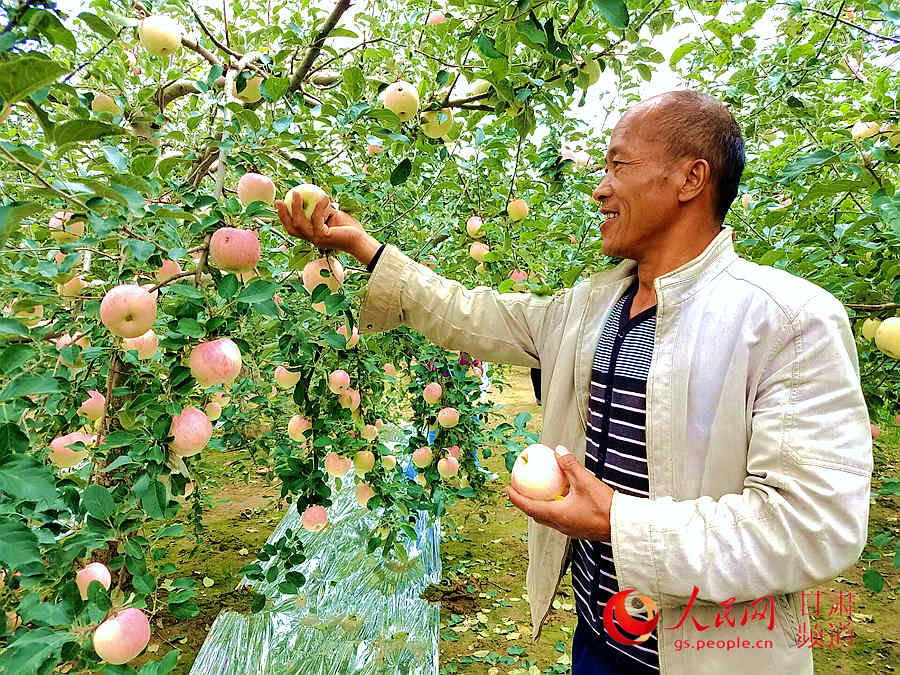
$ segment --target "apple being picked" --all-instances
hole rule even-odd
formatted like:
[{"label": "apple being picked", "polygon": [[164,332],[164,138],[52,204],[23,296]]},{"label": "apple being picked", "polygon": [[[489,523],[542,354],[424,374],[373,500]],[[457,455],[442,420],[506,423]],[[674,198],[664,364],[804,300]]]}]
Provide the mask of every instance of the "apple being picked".
[{"label": "apple being picked", "polygon": [[328,197],[327,193],[317,185],[311,184],[301,184],[290,189],[283,199],[289,211],[293,212],[293,200],[295,197],[301,199],[301,207],[307,218],[310,218],[315,207],[323,197]]},{"label": "apple being picked", "polygon": [[529,498],[540,501],[550,501],[561,499],[568,493],[569,487],[568,480],[559,466],[554,450],[544,444],[534,444],[525,448],[516,460],[511,473],[511,486],[517,491]]}]

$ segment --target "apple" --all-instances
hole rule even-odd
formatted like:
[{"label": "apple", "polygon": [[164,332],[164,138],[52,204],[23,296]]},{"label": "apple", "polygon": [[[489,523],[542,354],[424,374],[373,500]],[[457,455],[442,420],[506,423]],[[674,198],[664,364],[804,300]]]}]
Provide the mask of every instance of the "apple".
[{"label": "apple", "polygon": [[117,104],[112,97],[104,93],[98,93],[100,92],[94,94],[91,104],[91,110],[95,112],[105,112],[110,113],[113,115],[122,115],[123,111]]},{"label": "apple", "polygon": [[163,262],[160,268],[156,271],[155,276],[157,282],[162,283],[181,273],[182,269],[177,261],[166,259]]},{"label": "apple", "polygon": [[579,71],[576,77],[576,84],[581,88],[586,89],[594,84],[599,80],[601,73],[601,67],[596,58],[588,58],[583,65],[579,67]]},{"label": "apple", "polygon": [[741,198],[741,202],[743,207],[745,211],[750,211],[750,204],[753,199],[751,195],[746,192]]},{"label": "apple", "polygon": [[444,478],[448,478],[454,476],[458,473],[460,467],[457,459],[449,456],[440,459],[438,462],[438,473]]},{"label": "apple", "polygon": [[242,363],[241,353],[237,345],[231,339],[222,337],[212,341],[201,343],[193,348],[189,358],[189,366],[192,374],[201,386],[206,387],[220,384],[225,385],[231,384],[239,375]]},{"label": "apple", "polygon": [[431,13],[428,17],[427,21],[428,25],[435,25],[445,23],[446,19],[444,12],[440,11],[436,11]]},{"label": "apple", "polygon": [[458,460],[461,450],[458,446],[451,446],[446,448],[447,454],[451,457]]},{"label": "apple", "polygon": [[200,452],[207,444],[212,436],[213,430],[211,422],[204,412],[195,407],[187,407],[178,415],[173,417],[169,434],[174,437],[170,446],[176,456],[181,457],[191,456]]},{"label": "apple", "polygon": [[563,160],[570,160],[574,163],[576,161],[576,157],[573,151],[569,149],[561,149],[560,155]]},{"label": "apple", "polygon": [[[55,345],[57,350],[60,351],[71,344],[75,344],[83,349],[90,346],[90,342],[87,336],[83,336],[73,342],[74,335],[70,335],[69,333],[65,333],[57,339]],[[75,363],[67,361],[60,355],[60,362],[70,368],[74,368],[83,366],[83,361],[80,353]]]},{"label": "apple", "polygon": [[297,441],[301,441],[305,439],[305,432],[313,427],[310,420],[304,416],[299,414],[295,414],[290,419],[288,425],[288,434],[291,439]]},{"label": "apple", "polygon": [[224,408],[228,405],[230,401],[230,397],[221,391],[217,391],[212,394],[212,400],[220,405]]},{"label": "apple", "polygon": [[574,154],[574,160],[576,164],[581,167],[585,168],[589,166],[591,162],[591,158],[588,152],[584,151],[579,151]]},{"label": "apple", "polygon": [[260,91],[260,86],[264,79],[259,75],[258,77],[246,78],[244,87],[239,93],[237,87],[237,81],[234,82],[233,91],[235,97],[247,104],[255,103],[261,99],[262,95]]},{"label": "apple", "polygon": [[368,144],[366,150],[368,154],[372,155],[376,155],[381,154],[384,150],[382,146],[375,144]]},{"label": "apple", "polygon": [[261,253],[258,232],[254,230],[250,230],[227,227],[217,229],[210,240],[209,249],[209,260],[212,265],[224,271],[238,273],[247,273],[253,270],[260,261]]},{"label": "apple", "polygon": [[524,282],[527,278],[527,274],[524,270],[516,269],[511,271],[509,275],[509,279],[514,281],[516,284],[520,284]]},{"label": "apple", "polygon": [[883,321],[878,328],[874,336],[875,343],[878,349],[893,359],[900,359],[900,317],[892,317]]},{"label": "apple", "polygon": [[126,338],[133,338],[143,335],[151,328],[157,317],[157,308],[156,301],[148,291],[136,284],[123,284],[113,288],[104,295],[100,305],[100,317],[103,324],[116,336]]},{"label": "apple", "polygon": [[143,334],[134,338],[127,338],[123,340],[123,349],[126,351],[133,350],[137,350],[139,360],[148,360],[152,358],[158,350],[158,338],[156,333],[151,328]]},{"label": "apple", "polygon": [[97,582],[103,586],[108,591],[112,581],[110,572],[106,565],[99,562],[92,562],[87,565],[76,574],[76,584],[78,588],[82,599],[86,600],[88,596],[88,588],[92,582]]},{"label": "apple", "polygon": [[109,664],[118,665],[124,664],[135,658],[144,650],[150,639],[150,624],[144,612],[135,608],[128,608],[103,622],[95,630],[93,636],[93,647],[99,658]]},{"label": "apple", "polygon": [[209,419],[212,421],[218,420],[221,415],[222,411],[222,407],[219,403],[212,401],[205,406],[204,411]]},{"label": "apple", "polygon": [[354,492],[357,502],[364,508],[366,508],[368,502],[374,495],[374,491],[371,485],[367,483],[360,483],[356,485]]},{"label": "apple", "polygon": [[138,35],[143,46],[152,56],[168,56],[179,51],[181,46],[181,27],[176,21],[165,15],[151,15],[142,20],[138,28]]},{"label": "apple", "polygon": [[398,376],[398,372],[396,368],[393,363],[385,363],[383,367],[384,373],[389,376],[396,377]]},{"label": "apple", "polygon": [[527,202],[523,199],[516,199],[509,202],[507,206],[507,212],[510,220],[514,222],[522,220],[528,215],[529,209]]},{"label": "apple", "polygon": [[415,478],[415,482],[423,487],[427,487],[427,480],[424,473],[422,474],[417,474]]},{"label": "apple", "polygon": [[416,115],[419,107],[419,95],[414,86],[404,81],[397,81],[388,86],[384,93],[384,106],[393,112],[403,121],[408,121]]},{"label": "apple", "polygon": [[419,468],[425,468],[432,462],[432,451],[430,447],[426,446],[421,446],[412,453],[412,460],[415,466]]},{"label": "apple", "polygon": [[428,137],[433,139],[443,137],[450,131],[453,121],[453,117],[450,108],[444,108],[437,111],[433,110],[427,111],[423,113],[424,122],[422,126],[423,133]]},{"label": "apple", "polygon": [[351,380],[349,373],[342,369],[338,369],[330,373],[328,385],[331,391],[336,394],[341,394],[349,389]]},{"label": "apple", "polygon": [[881,432],[880,433],[880,429],[877,425],[873,424],[870,424],[871,437],[874,439],[878,438]]},{"label": "apple", "polygon": [[43,314],[43,305],[35,305],[29,301],[16,299],[4,309],[11,311],[13,317],[19,320],[27,326],[33,326],[38,323]]},{"label": "apple", "polygon": [[314,532],[322,531],[328,524],[328,518],[326,510],[322,506],[314,505],[309,507],[302,513],[302,522],[304,529]]},{"label": "apple", "polygon": [[326,472],[330,475],[336,477],[342,477],[350,470],[352,462],[349,458],[345,458],[331,450],[325,458],[324,465]]},{"label": "apple", "polygon": [[854,140],[859,140],[871,137],[878,133],[881,128],[880,122],[865,122],[859,119],[853,126],[851,130],[851,135]]},{"label": "apple", "polygon": [[550,501],[563,498],[568,492],[569,488],[568,480],[560,468],[558,464],[554,450],[544,444],[534,444],[525,448],[516,460],[511,473],[511,484],[513,488],[530,499],[541,501]]},{"label": "apple", "polygon": [[79,296],[80,292],[86,285],[81,275],[77,274],[64,284],[58,285],[57,289],[59,294],[63,298],[74,298]]},{"label": "apple", "polygon": [[299,372],[292,372],[290,371],[282,365],[280,365],[275,369],[274,377],[277,384],[280,388],[286,389],[294,387],[301,378],[303,373]]},{"label": "apple", "polygon": [[423,397],[426,402],[433,405],[442,397],[443,390],[440,384],[435,382],[431,382],[424,387],[423,392]]},{"label": "apple", "polygon": [[246,206],[256,201],[260,201],[270,204],[274,203],[276,187],[273,181],[269,178],[263,175],[256,173],[246,173],[239,179],[237,188],[238,198],[241,203]]},{"label": "apple", "polygon": [[289,213],[293,211],[293,201],[295,195],[301,200],[301,207],[306,217],[311,218],[312,212],[323,197],[328,197],[327,193],[317,185],[311,184],[301,184],[290,189],[285,196],[283,200],[287,206]]},{"label": "apple", "polygon": [[[328,258],[324,257],[311,261],[304,266],[302,277],[304,288],[311,294],[316,287],[324,283],[333,292],[337,291],[342,286],[345,276],[344,268],[337,258]],[[312,303],[313,308],[321,313],[325,312],[325,302]]]},{"label": "apple", "polygon": [[76,450],[68,447],[76,443],[80,442],[89,447],[93,445],[97,438],[95,434],[88,434],[81,432],[73,432],[63,436],[55,438],[50,444],[50,461],[60,468],[67,468],[72,467],[78,464],[89,456],[89,450]]},{"label": "apple", "polygon": [[383,421],[379,418],[375,420],[375,424],[374,425],[376,429],[376,430],[380,432],[383,427]]},{"label": "apple", "polygon": [[472,258],[480,262],[484,262],[485,255],[490,251],[490,247],[482,242],[477,241],[470,244],[469,253]]},{"label": "apple", "polygon": [[356,326],[353,328],[351,336],[349,340],[347,340],[347,327],[346,323],[337,329],[337,333],[343,336],[347,342],[346,347],[348,349],[354,348],[358,344],[360,337]]},{"label": "apple", "polygon": [[470,91],[472,96],[479,96],[488,92],[492,86],[491,82],[485,79],[476,79],[471,85]]},{"label": "apple", "polygon": [[391,455],[385,455],[380,458],[382,465],[385,469],[393,469],[396,465],[396,460],[395,456]]},{"label": "apple", "polygon": [[60,211],[55,213],[48,223],[48,227],[52,238],[57,242],[62,243],[70,243],[78,240],[84,234],[85,228],[84,220],[70,221],[74,214],[68,211]]},{"label": "apple", "polygon": [[449,407],[445,407],[439,411],[437,418],[439,425],[444,428],[451,428],[457,425],[459,421],[459,413],[455,408]]},{"label": "apple", "polygon": [[360,404],[361,400],[359,392],[354,389],[348,389],[339,395],[339,403],[341,407],[353,411],[357,410]]},{"label": "apple", "polygon": [[466,222],[466,230],[470,237],[477,239],[484,235],[482,231],[484,223],[481,217],[473,214]]},{"label": "apple", "polygon": [[361,450],[356,453],[353,460],[354,468],[357,474],[362,475],[370,471],[374,468],[375,458],[374,454],[368,450]]},{"label": "apple", "polygon": [[94,390],[89,390],[88,394],[89,396],[81,405],[76,412],[92,421],[99,419],[103,414],[106,401],[105,396],[98,391]]},{"label": "apple", "polygon": [[861,331],[862,336],[867,340],[873,340],[878,328],[882,322],[877,318],[868,318],[863,323]]},{"label": "apple", "polygon": [[362,438],[369,441],[374,441],[378,436],[378,428],[373,424],[366,424],[361,434]]}]

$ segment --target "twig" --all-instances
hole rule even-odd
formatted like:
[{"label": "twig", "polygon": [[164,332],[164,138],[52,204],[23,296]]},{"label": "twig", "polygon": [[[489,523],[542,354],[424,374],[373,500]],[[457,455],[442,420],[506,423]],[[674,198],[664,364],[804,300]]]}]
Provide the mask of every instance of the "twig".
[{"label": "twig", "polygon": [[863,27],[821,10],[809,7],[799,6],[791,3],[777,2],[774,4],[791,7],[793,9],[798,9],[815,13],[834,19],[841,23],[861,31],[873,37],[894,43],[900,44],[900,39],[889,37],[870,31]]},{"label": "twig", "polygon": [[291,77],[290,91],[300,90],[303,81],[315,60],[319,54],[324,43],[330,33],[336,26],[344,12],[350,7],[350,0],[338,0],[334,8],[323,26],[314,39],[303,60]]},{"label": "twig", "polygon": [[41,182],[46,187],[62,198],[67,200],[75,204],[81,209],[86,212],[90,210],[86,205],[75,197],[61,191],[54,187],[40,175],[29,167],[18,160],[4,148],[0,145],[0,151],[16,166],[25,171]]},{"label": "twig", "polygon": [[891,303],[883,304],[868,304],[846,303],[843,306],[858,311],[872,312],[873,313],[887,311],[892,311],[900,309],[900,304]]}]

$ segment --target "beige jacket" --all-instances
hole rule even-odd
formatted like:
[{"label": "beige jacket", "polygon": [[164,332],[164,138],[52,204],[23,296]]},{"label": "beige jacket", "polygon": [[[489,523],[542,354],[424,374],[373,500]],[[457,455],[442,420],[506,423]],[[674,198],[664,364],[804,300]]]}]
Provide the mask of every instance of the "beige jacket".
[{"label": "beige jacket", "polygon": [[[855,341],[843,305],[824,289],[784,271],[743,260],[734,252],[731,228],[725,227],[698,257],[654,281],[657,303],[655,344],[648,378],[646,430],[650,499],[614,493],[611,511],[612,544],[619,586],[651,597],[661,609],[658,630],[661,674],[813,673],[811,648],[797,648],[798,636],[810,633],[799,591],[830,579],[856,562],[866,541],[873,459],[868,414],[861,389]],[[591,363],[605,317],[635,277],[636,262],[627,260],[555,295],[500,294],[484,286],[469,290],[412,261],[393,246],[387,246],[370,278],[360,317],[361,332],[385,331],[404,323],[445,348],[466,351],[480,359],[542,369],[543,426],[540,441],[552,447],[562,443],[584,461]],[[529,564],[526,581],[536,639],[566,567],[570,538],[529,520]],[[772,640],[774,648],[677,649],[677,640]],[[775,625],[758,620],[739,625],[750,602],[767,595],[774,595]],[[731,621],[715,626],[718,603],[732,599]],[[695,586],[700,590],[686,621],[675,630]],[[691,617],[710,628],[698,632]]]}]

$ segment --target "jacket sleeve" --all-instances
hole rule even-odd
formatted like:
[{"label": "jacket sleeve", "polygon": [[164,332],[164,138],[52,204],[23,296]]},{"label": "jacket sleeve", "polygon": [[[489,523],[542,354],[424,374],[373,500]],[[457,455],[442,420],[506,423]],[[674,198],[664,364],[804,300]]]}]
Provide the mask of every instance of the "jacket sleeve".
[{"label": "jacket sleeve", "polygon": [[615,493],[611,509],[612,542],[619,587],[648,594],[662,606],[686,606],[696,584],[700,603],[743,602],[805,589],[833,578],[856,562],[866,543],[872,468],[872,446],[868,414],[861,389],[856,349],[846,312],[833,295],[817,294],[792,318],[786,316],[761,377],[753,406],[746,476],[742,493],[680,501],[669,498],[645,499]]},{"label": "jacket sleeve", "polygon": [[425,266],[413,261],[392,245],[386,245],[369,281],[360,314],[360,332],[367,333],[389,330],[401,325],[406,325],[416,330],[434,343],[447,349],[465,351],[482,360],[539,368],[539,345],[543,344],[548,327],[555,324],[554,316],[562,312],[558,296],[545,297],[521,293],[501,294],[487,287],[467,289],[459,283],[440,276]]}]

